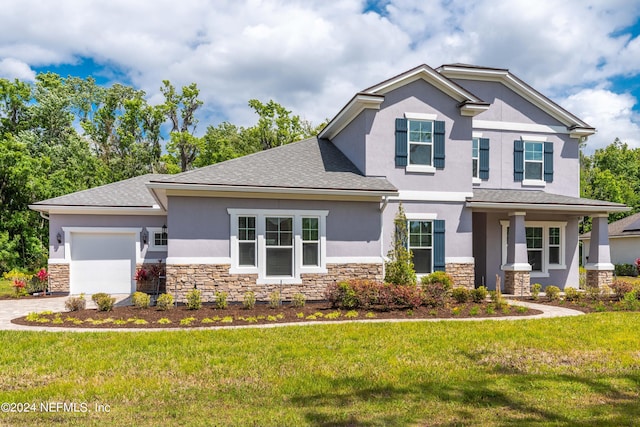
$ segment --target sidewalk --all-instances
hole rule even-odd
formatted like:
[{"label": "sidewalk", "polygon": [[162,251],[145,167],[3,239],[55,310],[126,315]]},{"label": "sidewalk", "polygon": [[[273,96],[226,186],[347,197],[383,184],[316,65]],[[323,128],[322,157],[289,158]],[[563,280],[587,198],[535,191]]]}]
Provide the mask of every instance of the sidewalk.
[{"label": "sidewalk", "polygon": [[[64,303],[68,297],[61,297],[57,298],[42,298],[7,300],[0,300],[0,330],[42,331],[55,332],[69,331],[74,332],[100,332],[111,331],[126,332],[180,330],[175,328],[155,328],[151,329],[137,328],[115,328],[111,329],[99,328],[72,328],[18,325],[11,323],[11,319],[27,315],[31,312],[38,312],[47,311],[60,312],[65,311]],[[542,311],[541,314],[530,316],[511,316],[487,318],[478,317],[470,318],[426,319],[378,319],[330,322],[330,321],[295,323],[300,326],[304,325],[360,322],[381,323],[385,322],[392,323],[424,321],[472,321],[495,320],[519,320],[575,316],[585,314],[571,309],[509,299],[509,303],[513,305],[520,305]],[[205,329],[270,328],[286,326],[291,324],[283,323],[279,324],[211,327]],[[113,295],[116,299],[116,304],[128,305],[130,295]],[[95,308],[95,304],[88,297],[87,308]]]}]

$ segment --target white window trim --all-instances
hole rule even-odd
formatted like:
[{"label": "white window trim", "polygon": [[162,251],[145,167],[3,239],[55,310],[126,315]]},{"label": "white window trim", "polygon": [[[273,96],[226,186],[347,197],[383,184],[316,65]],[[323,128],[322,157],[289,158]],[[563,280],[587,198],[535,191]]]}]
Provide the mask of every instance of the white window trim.
[{"label": "white window trim", "polygon": [[[435,121],[438,115],[431,114],[409,113],[405,113],[405,118],[407,118],[407,161],[406,172],[435,174],[436,170],[435,166],[433,165],[434,161],[434,156],[435,144],[434,139]],[[410,121],[422,121],[431,122],[432,126],[431,138],[431,142],[411,141],[410,136],[411,135],[410,126]],[[431,165],[411,164],[411,144],[420,145],[431,145]],[[412,116],[414,117],[407,117]]]},{"label": "white window trim", "polygon": [[[471,157],[472,161],[472,165],[474,159],[477,159],[477,166],[476,170],[478,175],[477,176],[473,176],[473,169],[472,172],[472,181],[474,184],[479,183],[481,183],[481,179],[479,178],[480,166],[480,137],[473,136],[472,139],[472,155]],[[477,153],[477,157],[473,157],[473,146],[474,140],[477,140],[478,144]]]},{"label": "white window trim", "polygon": [[[168,249],[168,245],[155,245],[155,237],[154,233],[162,233],[162,227],[146,227],[148,234],[148,251],[166,252]],[[167,244],[168,242],[168,236],[167,238]]]},{"label": "white window trim", "polygon": [[[546,187],[546,182],[543,180],[538,180],[524,179],[522,182],[522,186],[537,187]],[[543,167],[544,169],[544,165],[543,163]]]},{"label": "white window trim", "polygon": [[[254,242],[254,259],[257,263],[257,218],[253,215],[236,215],[236,224],[237,230],[236,236],[237,240],[236,247],[237,252],[236,255],[236,263],[239,263],[239,243],[245,243]],[[241,240],[237,238],[239,232],[238,221],[238,217],[248,217],[253,218],[256,222],[255,238],[252,240]],[[256,266],[243,265],[239,268],[247,269],[256,268]]]},{"label": "white window trim", "polygon": [[[522,139],[523,143],[523,177],[522,186],[540,186],[544,187],[546,184],[544,180],[545,163],[544,158],[544,141],[538,141],[536,137],[530,137],[527,139]],[[526,146],[527,143],[538,143],[542,144],[542,160],[531,160],[527,161],[526,156],[527,153]],[[526,167],[527,162],[533,163],[537,163],[541,164],[541,175],[540,179],[526,179],[527,168]]]},{"label": "white window trim", "polygon": [[431,113],[421,113],[405,112],[404,115],[407,120],[416,120],[433,121],[437,120],[438,116],[437,114]]},{"label": "white window trim", "polygon": [[[308,274],[312,273],[327,274],[326,261],[326,218],[329,212],[328,210],[293,210],[271,209],[241,209],[229,208],[227,210],[230,216],[230,245],[231,261],[230,274],[258,274],[257,284],[302,284],[301,274]],[[266,277],[266,262],[265,217],[293,217],[293,230],[294,234],[293,249],[293,277]],[[256,216],[257,255],[256,260],[257,266],[238,266],[238,220],[238,216]],[[319,237],[320,249],[318,266],[302,266],[302,217],[317,217],[319,221]]]},{"label": "white window trim", "polygon": [[409,165],[409,163],[406,167],[406,172],[417,173],[435,174],[436,170],[437,169],[433,166],[427,165]]},{"label": "white window trim", "polygon": [[[410,232],[409,221],[427,221],[432,223],[432,234],[431,257],[431,268],[433,273],[434,244],[433,240],[434,238],[433,225],[433,221],[437,219],[437,213],[424,213],[422,214],[405,214],[407,221],[407,249],[411,250],[410,249],[410,243],[409,238]],[[419,280],[421,277],[429,275],[431,273],[417,273],[416,275]]]},{"label": "white window trim", "polygon": [[[566,244],[566,230],[567,222],[557,221],[525,221],[525,227],[543,227],[543,256],[542,254],[543,263],[541,272],[531,271],[531,277],[549,277],[549,270],[566,270],[566,264],[565,252]],[[560,254],[559,256],[560,264],[549,264],[548,260],[549,244],[549,228],[560,228]],[[510,224],[510,220],[501,220],[500,222],[502,231],[501,235],[502,249],[502,262],[501,269],[504,270],[507,260],[507,229]]]}]

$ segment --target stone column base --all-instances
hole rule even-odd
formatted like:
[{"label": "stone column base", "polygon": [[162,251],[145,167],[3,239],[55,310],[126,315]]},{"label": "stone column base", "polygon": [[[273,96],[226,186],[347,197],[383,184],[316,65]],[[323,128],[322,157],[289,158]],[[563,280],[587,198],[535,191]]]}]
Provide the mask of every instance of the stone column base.
[{"label": "stone column base", "polygon": [[56,293],[70,293],[70,264],[62,264],[54,263],[52,264],[48,264],[48,269],[49,279],[48,288],[49,292]]},{"label": "stone column base", "polygon": [[530,271],[517,271],[509,270],[504,272],[505,276],[505,294],[512,294],[516,296],[527,296],[531,295],[530,282]]},{"label": "stone column base", "polygon": [[474,281],[475,273],[474,267],[474,263],[446,263],[445,268],[446,273],[452,277],[455,287],[461,287],[469,289],[474,289],[475,285]]},{"label": "stone column base", "polygon": [[593,287],[600,288],[604,286],[610,286],[613,281],[613,270],[587,270],[586,286],[589,288]]}]

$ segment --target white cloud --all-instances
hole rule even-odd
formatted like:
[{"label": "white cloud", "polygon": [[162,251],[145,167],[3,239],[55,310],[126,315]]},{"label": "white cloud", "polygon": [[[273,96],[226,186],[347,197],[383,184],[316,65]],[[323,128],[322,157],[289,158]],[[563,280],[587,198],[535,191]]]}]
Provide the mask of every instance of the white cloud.
[{"label": "white cloud", "polygon": [[[443,63],[460,62],[507,68],[553,99],[584,95],[584,88],[604,85],[611,77],[639,75],[640,71],[640,38],[633,39],[622,31],[640,17],[640,2],[616,0],[586,4],[583,0],[550,0],[497,2],[493,0],[394,0],[385,4],[385,14],[363,13],[364,2],[360,0],[329,2],[322,0],[228,0],[224,1],[184,0],[178,5],[172,0],[85,2],[80,8],[77,1],[42,2],[34,0],[10,0],[3,3],[3,15],[12,17],[0,27],[0,58],[12,58],[28,68],[52,64],[72,63],[82,57],[120,68],[132,82],[157,102],[161,81],[169,78],[177,87],[196,81],[207,109],[200,128],[225,118],[239,125],[251,125],[256,119],[246,102],[253,97],[265,101],[271,98],[315,123],[335,114],[357,91],[424,62],[435,67]],[[630,138],[638,122],[631,113],[615,124],[627,127]],[[597,117],[597,103],[586,103],[573,113]],[[603,135],[604,128],[594,122]]]},{"label": "white cloud", "polygon": [[0,77],[12,80],[17,79],[27,81],[34,81],[36,75],[29,65],[21,61],[14,58],[6,58],[0,60]]},{"label": "white cloud", "polygon": [[613,142],[617,138],[635,148],[640,147],[640,127],[638,117],[634,117],[633,106],[637,103],[637,99],[628,94],[617,94],[605,89],[585,89],[571,96],[561,102],[564,107],[578,115],[597,130],[597,134],[589,137],[586,147],[586,152],[592,152],[596,149],[605,147]]}]

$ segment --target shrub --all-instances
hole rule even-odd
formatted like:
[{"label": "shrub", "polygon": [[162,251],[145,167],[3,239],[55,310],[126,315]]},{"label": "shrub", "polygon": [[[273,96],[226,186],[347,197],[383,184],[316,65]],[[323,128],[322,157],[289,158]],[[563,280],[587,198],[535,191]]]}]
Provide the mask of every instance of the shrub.
[{"label": "shrub", "polygon": [[327,298],[331,303],[334,308],[340,307],[347,308],[354,308],[358,306],[359,302],[355,291],[349,282],[344,281],[329,287],[327,291]]},{"label": "shrub", "polygon": [[639,301],[638,303],[637,295],[635,291],[631,291],[627,293],[626,293],[623,298],[622,300],[624,304],[626,309],[629,310],[633,311],[638,309],[640,305]]},{"label": "shrub", "polygon": [[185,296],[186,300],[186,305],[189,310],[198,310],[202,307],[202,303],[201,294],[200,290],[194,288],[187,292]]},{"label": "shrub", "polygon": [[31,278],[26,284],[26,293],[31,294],[38,293],[46,291],[48,286],[48,278],[49,276],[47,270],[44,268],[42,268],[34,275]]},{"label": "shrub", "polygon": [[601,290],[596,286],[591,286],[586,288],[586,297],[589,299],[594,301],[599,299],[601,295]]},{"label": "shrub", "polygon": [[582,295],[578,290],[572,287],[565,287],[564,291],[565,293],[565,300],[568,301],[579,301]]},{"label": "shrub", "polygon": [[274,309],[280,307],[281,305],[281,295],[280,291],[274,291],[269,294],[269,307]]},{"label": "shrub", "polygon": [[382,283],[371,280],[356,279],[349,281],[349,284],[354,291],[357,302],[357,306],[367,308],[379,303],[380,298],[380,294],[387,285]]},{"label": "shrub", "polygon": [[547,297],[550,301],[555,301],[559,299],[560,289],[556,286],[550,285],[545,288],[545,292]]},{"label": "shrub", "polygon": [[246,309],[252,309],[255,307],[256,301],[256,297],[254,292],[250,291],[246,292],[243,297],[243,307]]},{"label": "shrub", "polygon": [[112,311],[116,299],[105,293],[97,293],[92,296],[92,301],[96,304],[99,311]]},{"label": "shrub", "polygon": [[582,289],[586,289],[586,282],[587,272],[585,268],[583,267],[579,267],[579,288]]},{"label": "shrub", "polygon": [[635,260],[636,274],[640,274],[640,258],[638,258]]},{"label": "shrub", "polygon": [[415,308],[420,306],[423,302],[422,292],[420,288],[414,285],[389,285],[391,292],[393,296],[393,301],[397,306]]},{"label": "shrub", "polygon": [[616,276],[630,276],[634,277],[638,275],[638,271],[636,266],[633,264],[629,264],[626,263],[622,264],[615,264],[614,267],[614,272]]},{"label": "shrub", "polygon": [[452,290],[452,296],[455,301],[460,304],[468,302],[470,298],[470,293],[468,289],[460,287],[457,287]]},{"label": "shrub", "polygon": [[622,301],[626,294],[634,290],[634,287],[632,283],[622,280],[616,280],[611,284],[611,288],[614,292],[617,298]]},{"label": "shrub", "polygon": [[481,303],[485,301],[488,295],[488,291],[486,287],[485,286],[481,286],[471,291],[471,297],[474,303]]},{"label": "shrub", "polygon": [[159,311],[165,311],[171,308],[173,308],[172,307],[174,303],[174,299],[172,295],[167,293],[163,293],[158,297],[156,302],[156,306]]},{"label": "shrub", "polygon": [[531,295],[533,300],[537,300],[539,299],[539,295],[542,289],[542,285],[539,283],[535,283],[531,285]]},{"label": "shrub", "polygon": [[446,285],[440,282],[426,283],[425,284],[423,280],[422,292],[424,305],[432,307],[442,307],[445,305],[446,299],[448,295],[449,289]]},{"label": "shrub", "polygon": [[451,276],[445,272],[441,271],[437,271],[422,277],[421,281],[423,285],[431,284],[435,283],[439,283],[443,284],[446,290],[450,290],[453,286],[453,280]]},{"label": "shrub", "polygon": [[132,302],[135,307],[140,309],[144,309],[149,308],[151,301],[151,296],[143,292],[135,292],[132,296]]},{"label": "shrub", "polygon": [[228,299],[228,293],[226,292],[216,292],[215,295],[216,300],[215,301],[215,307],[218,309],[226,309],[228,306],[227,297]]},{"label": "shrub", "polygon": [[293,295],[292,302],[293,307],[300,308],[300,307],[304,307],[306,303],[306,298],[304,294],[300,293],[297,293]]}]

